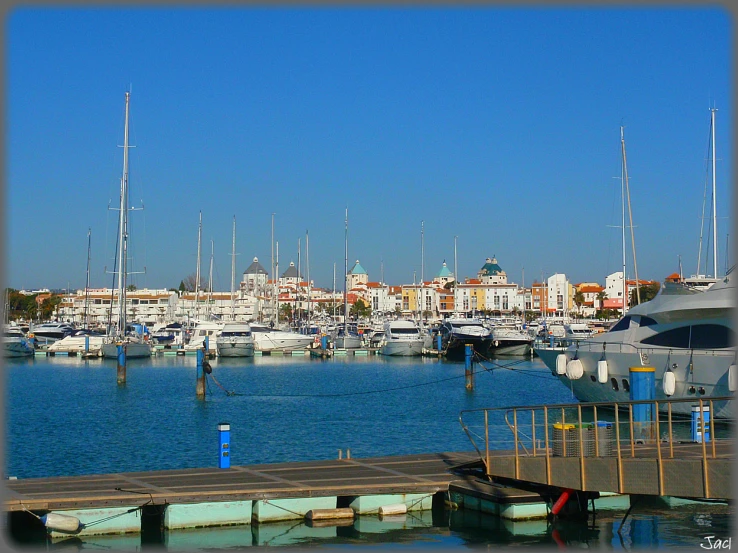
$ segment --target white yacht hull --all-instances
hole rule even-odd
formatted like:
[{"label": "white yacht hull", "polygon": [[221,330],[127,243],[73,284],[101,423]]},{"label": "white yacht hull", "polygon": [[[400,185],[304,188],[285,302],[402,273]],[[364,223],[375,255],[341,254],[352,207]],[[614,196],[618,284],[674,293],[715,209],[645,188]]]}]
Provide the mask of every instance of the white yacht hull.
[{"label": "white yacht hull", "polygon": [[4,358],[17,358],[33,356],[34,354],[34,349],[25,341],[8,341],[4,343]]},{"label": "white yacht hull", "polygon": [[273,332],[254,332],[255,351],[285,351],[305,349],[314,342],[314,336],[282,331],[277,331]]},{"label": "white yacht hull", "polygon": [[216,341],[217,356],[222,357],[254,357],[255,346],[253,338],[243,339],[244,337],[218,337]]},{"label": "white yacht hull", "polygon": [[[46,351],[53,352],[81,353],[86,351],[86,347],[85,336],[69,336],[56,342],[48,347]],[[104,341],[104,336],[88,336],[89,340],[88,351],[92,353],[100,352]]]},{"label": "white yacht hull", "polygon": [[[711,397],[732,395],[728,386],[728,368],[734,362],[735,352],[724,350],[674,350],[653,348],[627,351],[610,351],[606,348],[604,357],[607,362],[607,382],[601,384],[597,378],[597,364],[603,357],[602,346],[588,350],[581,343],[579,348],[543,347],[534,349],[541,359],[566,387],[570,389],[580,402],[613,402],[629,400],[630,368],[647,366],[655,368],[655,400],[665,400],[662,381],[667,366],[671,366],[676,378],[676,387],[671,399],[690,398],[697,403],[700,398],[707,400]],[[564,353],[570,361],[575,355],[582,363],[584,373],[581,378],[572,380],[565,375],[556,375],[556,357]],[[691,413],[691,403],[673,403],[672,413],[687,415]],[[715,416],[722,418],[731,416],[732,407],[715,404]]]},{"label": "white yacht hull", "polygon": [[423,339],[418,339],[416,340],[398,340],[388,341],[381,346],[379,352],[381,355],[390,356],[421,356],[424,345]]},{"label": "white yacht hull", "polygon": [[[150,357],[152,352],[151,347],[148,343],[142,342],[125,342],[124,344],[126,359],[145,358]],[[103,358],[110,359],[118,359],[118,343],[103,343],[101,349]]]}]

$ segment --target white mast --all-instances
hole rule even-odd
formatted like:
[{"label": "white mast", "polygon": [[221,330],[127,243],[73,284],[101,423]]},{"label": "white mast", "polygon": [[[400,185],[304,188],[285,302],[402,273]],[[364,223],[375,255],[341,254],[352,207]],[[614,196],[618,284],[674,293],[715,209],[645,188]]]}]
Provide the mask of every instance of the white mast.
[{"label": "white mast", "polygon": [[271,213],[271,265],[272,287],[272,320],[276,319],[275,315],[276,313],[276,280],[275,276],[274,253],[274,217],[275,213]]},{"label": "white mast", "polygon": [[640,288],[637,265],[636,249],[634,239],[634,229],[632,217],[632,211],[630,199],[629,182],[627,167],[627,160],[624,140],[622,140],[623,162],[624,167],[625,185],[626,194],[628,206],[629,222],[633,260],[636,294],[636,299],[639,305],[641,301],[640,294]]},{"label": "white mast", "polygon": [[623,300],[622,313],[625,314],[628,308],[626,276],[626,252],[625,229],[625,178],[624,174],[625,168],[623,152],[624,152],[624,141],[623,126],[620,127],[621,145],[621,198],[622,218],[621,222],[622,240],[622,267],[623,275],[622,290]]},{"label": "white mast", "polygon": [[310,276],[309,253],[309,234],[306,228],[306,256],[307,278],[307,285],[308,289],[307,294],[307,303],[308,301],[307,310],[307,320],[309,323],[311,316],[311,285]]},{"label": "white mast", "polygon": [[200,273],[201,261],[201,242],[202,220],[202,214],[200,210],[199,215],[198,237],[197,256],[196,279],[195,286],[195,318],[199,318],[199,304],[200,282],[201,277]]},{"label": "white mast", "polygon": [[231,279],[231,319],[235,321],[235,260],[236,252],[235,254],[236,232],[236,219],[234,214],[233,221],[232,246],[232,256]]},{"label": "white mast", "polygon": [[125,92],[125,112],[123,170],[121,181],[119,227],[118,272],[118,321],[117,332],[119,336],[125,335],[126,317],[126,287],[127,265],[128,211],[128,160],[129,138],[129,106],[130,92]]},{"label": "white mast", "polygon": [[458,282],[457,253],[457,236],[454,236],[454,315],[458,314],[457,313],[457,286]]},{"label": "white mast", "polygon": [[88,241],[87,264],[86,282],[85,293],[84,316],[84,328],[89,329],[88,318],[89,292],[90,282],[90,259],[91,243],[90,239],[91,235],[91,229],[88,228]]},{"label": "white mast", "polygon": [[716,280],[718,275],[717,272],[718,263],[717,250],[717,224],[716,201],[716,168],[715,145],[715,116],[716,108],[711,108],[711,121],[712,135],[711,139],[712,143],[712,200],[713,222],[713,276]]},{"label": "white mast", "polygon": [[213,266],[214,248],[214,244],[211,238],[211,252],[209,272],[208,298],[208,306],[207,308],[208,318],[211,318],[212,312],[212,292],[213,288],[212,284],[213,276]]},{"label": "white mast", "polygon": [[279,244],[277,240],[276,245],[275,273],[275,277],[274,288],[275,292],[274,296],[275,300],[275,327],[277,327],[279,323],[279,315],[278,292],[279,294],[278,288],[277,277],[279,269]]},{"label": "white mast", "polygon": [[423,313],[425,309],[425,300],[424,277],[424,221],[421,221],[421,283],[420,281],[422,295],[421,298],[420,315],[421,327],[423,322]]},{"label": "white mast", "polygon": [[347,339],[348,333],[348,298],[347,294],[348,290],[348,210],[346,206],[345,217],[345,262],[344,285],[344,339]]}]

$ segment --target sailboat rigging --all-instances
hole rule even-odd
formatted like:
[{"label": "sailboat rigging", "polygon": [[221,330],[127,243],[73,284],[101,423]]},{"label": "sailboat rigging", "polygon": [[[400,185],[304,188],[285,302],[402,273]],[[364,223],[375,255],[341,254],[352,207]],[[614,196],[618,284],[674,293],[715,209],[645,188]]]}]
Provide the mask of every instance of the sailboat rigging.
[{"label": "sailboat rigging", "polygon": [[130,92],[125,92],[125,117],[123,159],[123,174],[121,180],[117,250],[116,268],[117,272],[117,291],[118,305],[117,320],[114,333],[110,332],[109,339],[102,346],[103,356],[107,358],[118,358],[118,345],[124,345],[127,358],[146,357],[151,355],[150,345],[136,336],[132,336],[127,333],[127,277],[129,273],[127,269],[129,232],[128,225],[128,212],[133,209],[129,207],[128,200],[129,169],[128,162],[129,138],[129,114]]}]

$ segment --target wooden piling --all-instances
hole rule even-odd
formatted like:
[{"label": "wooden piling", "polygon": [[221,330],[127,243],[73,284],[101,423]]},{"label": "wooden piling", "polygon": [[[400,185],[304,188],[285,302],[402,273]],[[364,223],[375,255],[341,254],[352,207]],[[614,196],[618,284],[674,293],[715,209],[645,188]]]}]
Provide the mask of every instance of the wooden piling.
[{"label": "wooden piling", "polygon": [[118,344],[117,349],[117,385],[124,385],[126,382],[126,346],[122,344]]}]

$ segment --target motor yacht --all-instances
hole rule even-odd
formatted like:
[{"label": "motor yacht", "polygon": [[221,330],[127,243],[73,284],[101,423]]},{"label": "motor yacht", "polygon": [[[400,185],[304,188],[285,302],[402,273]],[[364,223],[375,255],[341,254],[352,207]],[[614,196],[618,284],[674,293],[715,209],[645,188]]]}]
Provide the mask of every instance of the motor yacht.
[{"label": "motor yacht", "polygon": [[384,334],[379,351],[380,354],[388,356],[421,356],[424,345],[424,337],[421,333],[419,326],[413,321],[407,320],[394,320],[385,322],[384,329]]},{"label": "motor yacht", "polygon": [[217,353],[218,357],[254,357],[255,343],[251,328],[249,324],[241,322],[227,322],[216,336],[215,340]]},{"label": "motor yacht", "polygon": [[438,330],[441,337],[441,345],[447,359],[459,360],[463,360],[465,356],[465,344],[471,344],[475,352],[485,356],[489,354],[489,350],[492,339],[492,329],[483,323],[480,319],[474,318],[449,318],[444,320]]},{"label": "motor yacht", "polygon": [[3,357],[8,358],[30,357],[34,355],[34,349],[30,341],[19,327],[12,325],[4,325],[3,334]]},{"label": "motor yacht", "polygon": [[[613,402],[629,399],[630,367],[653,367],[655,371],[655,399],[676,398],[706,398],[731,395],[736,389],[736,344],[733,318],[736,305],[736,293],[733,268],[725,276],[703,292],[679,283],[665,282],[655,298],[632,308],[609,330],[575,342],[565,347],[535,346],[535,351],[554,374],[568,387],[581,402]],[[692,410],[689,402],[673,404],[672,411],[687,415]],[[715,417],[729,417],[727,405],[715,405]],[[575,366],[569,362],[576,359],[581,363],[582,371],[570,369]]]},{"label": "motor yacht", "polygon": [[262,325],[250,324],[253,335],[256,351],[287,351],[304,349],[309,346],[314,342],[317,335],[303,334]]}]

